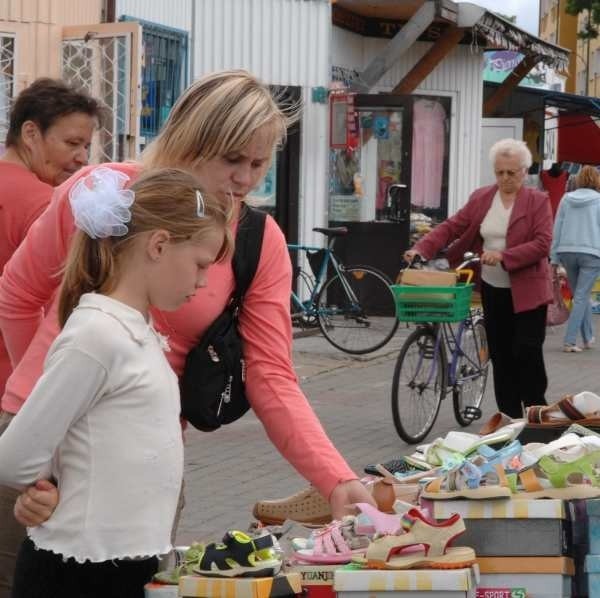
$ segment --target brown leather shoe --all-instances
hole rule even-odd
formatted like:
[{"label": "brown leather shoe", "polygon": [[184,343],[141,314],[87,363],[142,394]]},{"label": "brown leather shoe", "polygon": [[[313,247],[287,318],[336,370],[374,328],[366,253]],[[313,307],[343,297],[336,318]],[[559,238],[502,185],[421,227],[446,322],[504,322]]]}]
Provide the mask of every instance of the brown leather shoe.
[{"label": "brown leather shoe", "polygon": [[309,486],[308,488],[286,498],[281,499],[260,501],[255,504],[253,510],[253,516],[264,524],[271,525],[280,525],[286,520],[293,520],[305,524],[322,525],[331,522],[332,516],[329,504],[313,486]]}]

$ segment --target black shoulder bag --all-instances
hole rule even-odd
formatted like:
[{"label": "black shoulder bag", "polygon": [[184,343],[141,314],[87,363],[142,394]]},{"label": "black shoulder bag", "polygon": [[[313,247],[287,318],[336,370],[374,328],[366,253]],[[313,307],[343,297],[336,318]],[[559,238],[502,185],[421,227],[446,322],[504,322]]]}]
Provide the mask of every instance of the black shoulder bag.
[{"label": "black shoulder bag", "polygon": [[204,431],[211,431],[236,420],[246,413],[250,407],[245,395],[245,364],[243,354],[243,343],[238,330],[238,318],[244,296],[254,277],[260,257],[266,216],[264,212],[251,208],[244,204],[238,227],[232,264],[236,285],[235,289],[226,308],[206,331],[198,343],[188,354],[180,382],[182,410],[181,415],[195,427]]}]

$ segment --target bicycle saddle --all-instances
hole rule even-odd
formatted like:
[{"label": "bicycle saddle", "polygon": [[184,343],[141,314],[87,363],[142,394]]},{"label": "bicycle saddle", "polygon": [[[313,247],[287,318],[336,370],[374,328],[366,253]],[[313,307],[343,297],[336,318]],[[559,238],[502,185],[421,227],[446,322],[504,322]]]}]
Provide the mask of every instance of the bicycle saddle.
[{"label": "bicycle saddle", "polygon": [[327,236],[342,236],[348,234],[348,229],[345,227],[321,228],[317,227],[312,229],[314,232],[318,232],[323,234]]}]

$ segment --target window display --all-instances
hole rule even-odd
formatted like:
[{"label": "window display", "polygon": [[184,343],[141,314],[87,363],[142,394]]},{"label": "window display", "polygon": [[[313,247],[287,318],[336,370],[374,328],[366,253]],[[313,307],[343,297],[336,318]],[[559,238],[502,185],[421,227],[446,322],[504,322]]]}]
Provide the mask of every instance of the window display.
[{"label": "window display", "polygon": [[447,217],[448,191],[449,121],[451,99],[447,97],[370,95],[355,97],[355,108],[359,132],[357,148],[330,149],[330,187],[329,220],[339,222],[398,222],[411,212],[411,233],[422,234]]}]

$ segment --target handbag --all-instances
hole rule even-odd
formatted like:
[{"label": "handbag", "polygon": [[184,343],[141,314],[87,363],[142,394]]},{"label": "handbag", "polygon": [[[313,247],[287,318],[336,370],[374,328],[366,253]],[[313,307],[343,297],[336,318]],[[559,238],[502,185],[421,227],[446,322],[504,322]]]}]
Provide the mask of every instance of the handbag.
[{"label": "handbag", "polygon": [[547,326],[557,326],[563,324],[568,320],[570,312],[565,303],[561,291],[561,282],[556,269],[553,269],[552,277],[553,299],[552,303],[548,305],[546,322]]},{"label": "handbag", "polygon": [[245,393],[245,380],[246,368],[243,352],[243,343],[238,330],[239,313],[243,306],[243,298],[255,275],[260,257],[266,214],[243,204],[235,242],[235,248],[232,264],[236,286],[225,309],[209,327],[188,354],[180,381],[182,416],[200,431],[211,431],[237,420],[250,409]]}]

